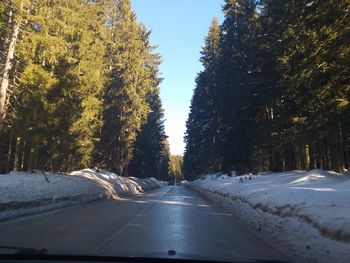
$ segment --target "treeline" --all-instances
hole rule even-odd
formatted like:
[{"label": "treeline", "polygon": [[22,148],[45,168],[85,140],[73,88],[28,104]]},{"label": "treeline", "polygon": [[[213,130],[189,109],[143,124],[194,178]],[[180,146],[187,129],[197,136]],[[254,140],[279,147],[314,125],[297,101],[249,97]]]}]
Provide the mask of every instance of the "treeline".
[{"label": "treeline", "polygon": [[183,180],[183,156],[181,155],[171,155],[170,158],[170,176],[174,179],[180,181],[178,180]]},{"label": "treeline", "polygon": [[193,178],[202,173],[234,170],[238,172],[280,171],[315,168],[330,169],[341,172],[349,168],[350,130],[350,17],[349,0],[324,1],[320,0],[307,1],[295,0],[286,1],[274,0],[226,0],[223,9],[226,18],[221,26],[215,19],[205,40],[201,59],[204,69],[198,75],[190,112],[187,123],[186,148],[184,159],[184,168],[187,178]]},{"label": "treeline", "polygon": [[130,0],[59,0],[55,1],[33,0],[6,0],[0,2],[0,69],[1,73],[0,108],[0,136],[1,171],[39,169],[57,171],[69,171],[86,167],[97,167],[109,169],[121,174],[143,177],[152,176],[165,179],[168,175],[169,155],[166,136],[164,130],[163,112],[159,94],[160,75],[158,69],[161,59],[149,42],[150,32],[137,19],[131,8]]}]

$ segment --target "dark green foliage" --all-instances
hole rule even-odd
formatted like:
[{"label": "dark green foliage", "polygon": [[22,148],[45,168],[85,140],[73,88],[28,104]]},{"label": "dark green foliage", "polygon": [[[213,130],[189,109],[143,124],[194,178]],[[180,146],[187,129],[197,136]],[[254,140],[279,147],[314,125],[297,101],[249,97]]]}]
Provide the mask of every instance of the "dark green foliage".
[{"label": "dark green foliage", "polygon": [[[249,171],[258,172],[264,170],[282,171],[294,169],[310,169],[314,168],[331,169],[341,172],[349,168],[350,127],[349,116],[349,40],[350,16],[347,1],[289,1],[267,0],[259,1],[259,9],[255,1],[245,0],[226,0],[224,6],[225,20],[221,28],[221,36],[218,61],[214,67],[209,68],[207,63],[202,61],[205,69],[199,76],[193,98],[188,122],[184,163],[186,177],[191,178],[204,172],[234,170],[240,173]],[[201,75],[215,74],[211,81],[216,85],[209,88],[214,96],[207,97],[199,87],[204,86]],[[210,142],[212,134],[204,135],[208,127],[218,127],[218,134],[216,142],[219,146],[213,149]],[[199,163],[207,158],[210,152],[210,161],[218,164],[215,170]],[[218,117],[206,123],[207,117],[202,114],[208,111],[218,113]]]},{"label": "dark green foliage", "polygon": [[167,180],[169,176],[169,151],[166,139],[167,139],[164,129],[164,118],[158,93],[152,93],[149,98],[150,110],[146,123],[142,127],[137,136],[133,154],[133,158],[129,166],[129,174],[133,176],[142,178],[153,177],[160,179]]},{"label": "dark green foliage", "polygon": [[[28,34],[24,36],[18,46],[17,55],[21,60],[21,71],[19,75],[19,84],[15,91],[16,116],[13,120],[14,127],[18,127],[16,133],[17,141],[24,145],[23,163],[18,165],[17,169],[31,169],[35,167],[53,170],[69,170],[74,167],[79,168],[89,165],[94,145],[94,137],[100,126],[98,119],[101,105],[100,100],[102,93],[105,77],[103,73],[104,62],[101,56],[104,52],[105,48],[102,43],[97,41],[103,34],[99,19],[95,12],[98,8],[95,4],[82,4],[82,1],[57,1],[54,5],[50,2],[38,1],[33,4],[28,21]],[[65,14],[63,18],[60,14]]]},{"label": "dark green foliage", "polygon": [[220,44],[221,48],[221,52],[218,65],[218,70],[219,74],[217,78],[218,92],[220,96],[217,102],[218,111],[221,118],[221,123],[219,129],[219,148],[222,158],[222,169],[227,171],[232,170],[242,171],[251,169],[249,159],[252,149],[251,138],[250,134],[252,130],[253,126],[252,122],[255,114],[254,94],[257,94],[255,80],[252,76],[252,72],[257,70],[251,61],[256,57],[255,34],[257,25],[256,21],[257,17],[255,1],[251,0],[236,1],[227,1],[224,10],[226,17],[225,21],[221,28],[223,36]]},{"label": "dark green foliage", "polygon": [[158,55],[152,54],[153,47],[149,45],[149,34],[143,25],[139,25],[134,14],[131,9],[130,1],[116,1],[116,13],[118,14],[111,22],[110,43],[107,51],[110,69],[109,78],[106,89],[104,93],[103,122],[101,136],[101,164],[107,168],[122,174],[127,171],[128,165],[132,158],[133,146],[138,132],[147,119],[148,114],[150,107],[148,100],[149,93],[156,92],[159,82],[154,72],[156,70],[159,63]]},{"label": "dark green foliage", "polygon": [[201,61],[206,69],[197,76],[196,83],[196,87],[194,91],[189,117],[186,124],[187,128],[185,139],[186,143],[186,154],[184,160],[184,168],[185,174],[193,174],[218,170],[219,168],[216,154],[219,146],[218,141],[218,111],[215,106],[218,98],[218,91],[216,88],[216,80],[218,61],[220,36],[218,20],[214,18],[208,36],[205,40],[205,47],[203,48]]}]

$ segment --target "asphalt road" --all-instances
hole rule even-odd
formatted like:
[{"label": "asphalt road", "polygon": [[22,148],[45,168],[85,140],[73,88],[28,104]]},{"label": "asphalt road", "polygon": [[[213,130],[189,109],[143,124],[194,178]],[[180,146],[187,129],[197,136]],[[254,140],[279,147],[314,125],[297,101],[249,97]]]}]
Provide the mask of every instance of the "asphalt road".
[{"label": "asphalt road", "polygon": [[23,218],[0,224],[0,246],[14,246],[29,247],[38,249],[47,248],[50,254],[106,255],[119,256],[168,257],[168,250],[176,250],[176,257],[203,259],[211,259],[231,261],[239,259],[266,259],[283,260],[287,259],[282,254],[242,225],[232,216],[214,208],[206,201],[190,190],[183,186],[167,186],[137,197],[113,201],[103,201],[86,205],[58,210],[40,215]]}]

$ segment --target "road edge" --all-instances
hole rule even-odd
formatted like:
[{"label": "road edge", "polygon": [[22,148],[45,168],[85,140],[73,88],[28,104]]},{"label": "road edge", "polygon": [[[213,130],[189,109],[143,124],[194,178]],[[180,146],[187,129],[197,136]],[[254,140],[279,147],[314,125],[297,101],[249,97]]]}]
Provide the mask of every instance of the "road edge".
[{"label": "road edge", "polygon": [[[307,236],[304,232],[296,233],[297,238],[285,237],[278,234],[279,228],[283,230],[284,224],[288,227],[288,223],[292,222],[300,225],[301,230],[306,227],[316,232],[317,230],[308,225],[293,218],[284,218],[270,214],[258,209],[255,209],[238,200],[234,200],[226,196],[215,193],[187,183],[186,187],[195,192],[219,209],[229,213],[235,217],[242,225],[249,229],[259,237],[284,254],[289,258],[296,262],[346,262],[350,256],[350,250],[346,245],[336,241],[322,237],[322,242],[318,242],[319,247],[313,244],[311,245],[301,246],[300,239],[309,242],[313,241],[317,242],[316,238],[316,234],[312,236]],[[323,242],[330,244],[330,248],[325,247]],[[260,224],[256,224],[258,220]]]}]

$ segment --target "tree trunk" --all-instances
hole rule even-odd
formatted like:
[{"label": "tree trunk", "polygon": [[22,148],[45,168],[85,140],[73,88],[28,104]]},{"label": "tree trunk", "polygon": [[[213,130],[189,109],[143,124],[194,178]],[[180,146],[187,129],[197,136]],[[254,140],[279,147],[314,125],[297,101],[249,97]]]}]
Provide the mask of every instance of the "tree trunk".
[{"label": "tree trunk", "polygon": [[309,149],[310,155],[310,169],[315,169],[317,166],[316,156],[315,149],[315,143],[311,143],[310,146],[310,151]]},{"label": "tree trunk", "polygon": [[24,142],[23,151],[23,155],[22,159],[23,157],[22,167],[23,171],[28,171],[29,165],[30,152],[31,148],[30,142],[27,141],[29,140],[25,140]]},{"label": "tree trunk", "polygon": [[21,168],[21,166],[20,161],[22,157],[22,153],[19,151],[22,151],[22,142],[21,137],[17,137],[16,140],[15,150],[14,159],[13,170],[16,171],[20,170]]},{"label": "tree trunk", "polygon": [[282,151],[281,158],[282,165],[281,169],[283,173],[284,172],[286,171],[286,151],[284,148]]},{"label": "tree trunk", "polygon": [[309,170],[310,168],[310,146],[307,144],[303,144],[301,145],[302,155],[302,169],[305,170]]},{"label": "tree trunk", "polygon": [[7,160],[6,169],[6,173],[8,173],[9,172],[12,165],[11,166],[11,162],[13,159],[13,142],[14,132],[14,128],[12,127],[11,126],[10,135],[8,150]]},{"label": "tree trunk", "polygon": [[331,154],[330,147],[329,132],[328,133],[327,137],[326,152],[327,160],[326,169],[328,170],[332,169],[332,163]]},{"label": "tree trunk", "polygon": [[324,144],[324,140],[320,142],[318,142],[318,160],[319,164],[318,168],[322,170],[324,169],[325,165],[325,157]]},{"label": "tree trunk", "polygon": [[28,167],[28,171],[30,171],[30,172],[34,170],[35,166],[35,164],[36,156],[35,158],[36,153],[35,148],[30,148],[29,154]]},{"label": "tree trunk", "polygon": [[337,153],[338,154],[337,158],[338,162],[338,171],[342,173],[344,173],[347,160],[346,151],[346,147],[344,144],[343,134],[342,127],[340,121],[338,121],[338,131],[339,145]]}]

